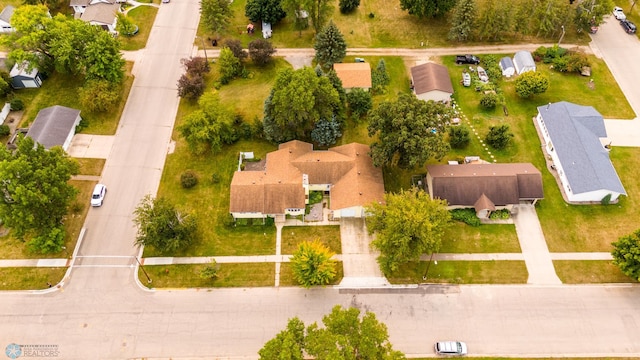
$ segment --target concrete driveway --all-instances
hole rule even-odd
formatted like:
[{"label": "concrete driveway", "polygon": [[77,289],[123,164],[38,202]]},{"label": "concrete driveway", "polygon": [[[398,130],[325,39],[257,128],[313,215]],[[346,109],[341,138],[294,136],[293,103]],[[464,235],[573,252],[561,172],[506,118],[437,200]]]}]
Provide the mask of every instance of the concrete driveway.
[{"label": "concrete driveway", "polygon": [[345,218],[340,220],[340,228],[344,277],[340,284],[341,287],[363,287],[382,286],[389,285],[388,281],[382,274],[376,259],[379,254],[371,248],[370,244],[373,239],[368,233],[364,219],[360,218]]},{"label": "concrete driveway", "polygon": [[82,134],[76,134],[73,138],[70,146],[67,152],[71,157],[80,158],[92,158],[107,159],[111,152],[115,136]]}]

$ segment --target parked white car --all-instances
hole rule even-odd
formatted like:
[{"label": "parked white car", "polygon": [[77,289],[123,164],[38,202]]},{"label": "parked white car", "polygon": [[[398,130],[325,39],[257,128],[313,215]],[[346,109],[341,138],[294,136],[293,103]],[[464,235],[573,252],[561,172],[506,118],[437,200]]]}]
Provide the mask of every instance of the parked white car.
[{"label": "parked white car", "polygon": [[103,184],[96,184],[93,191],[91,199],[91,206],[96,207],[102,206],[107,190],[106,186]]},{"label": "parked white car", "polygon": [[622,8],[617,6],[615,6],[613,10],[613,14],[616,19],[619,20],[624,20],[626,19],[626,15],[624,13]]},{"label": "parked white car", "polygon": [[435,343],[435,350],[436,354],[440,355],[451,356],[462,356],[467,354],[467,347],[464,342],[454,341],[443,341]]}]

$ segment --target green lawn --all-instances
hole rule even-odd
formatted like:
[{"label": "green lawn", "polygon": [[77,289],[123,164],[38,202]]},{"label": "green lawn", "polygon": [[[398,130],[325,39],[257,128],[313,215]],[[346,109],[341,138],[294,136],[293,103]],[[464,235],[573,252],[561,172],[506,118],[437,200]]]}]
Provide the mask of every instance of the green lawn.
[{"label": "green lawn", "polygon": [[[290,263],[281,263],[280,276],[280,286],[299,286],[298,282],[294,279],[293,271]],[[336,263],[336,275],[332,282],[326,285],[329,286],[334,285],[338,285],[342,280],[344,276],[343,267],[343,263],[340,261]]]},{"label": "green lawn", "polygon": [[429,268],[427,279],[422,280],[429,262],[423,261],[418,263],[412,262],[402,266],[392,275],[387,277],[389,281],[393,284],[439,283],[462,284],[522,284],[527,282],[528,274],[524,261],[444,261],[432,262]]},{"label": "green lawn", "polygon": [[56,268],[46,268],[40,267],[36,268],[28,267],[21,267],[19,268],[0,268],[0,290],[36,290],[47,289],[49,284],[55,285],[61,281],[67,269],[66,267]]},{"label": "green lawn", "polygon": [[149,266],[144,266],[144,269],[152,280],[151,284],[147,284],[147,279],[141,268],[137,273],[141,283],[151,288],[207,288],[230,287],[261,287],[274,286],[275,280],[275,263],[256,263],[228,264],[219,264],[218,278],[215,280],[201,279],[199,275],[201,270],[206,266],[205,264],[189,265]]},{"label": "green lawn", "polygon": [[293,254],[298,248],[299,244],[305,241],[311,241],[318,240],[336,254],[341,254],[341,245],[340,230],[339,226],[295,226],[291,227],[284,227],[282,231],[282,235],[281,254]]},{"label": "green lawn", "polygon": [[454,221],[453,225],[445,231],[440,252],[441,253],[519,253],[521,251],[514,225],[508,224],[500,224],[482,225],[477,227],[473,227],[460,222]]},{"label": "green lawn", "polygon": [[79,174],[82,175],[87,175],[100,176],[104,167],[106,161],[105,159],[89,158],[76,158],[77,162],[78,162],[80,167]]},{"label": "green lawn", "polygon": [[555,260],[553,263],[557,274],[563,283],[568,284],[614,283],[624,283],[637,282],[623,274],[617,266],[613,265],[611,261],[606,261],[584,260],[580,261],[568,260]]},{"label": "green lawn", "polygon": [[122,50],[138,50],[144,48],[152,28],[158,9],[158,8],[151,6],[140,6],[129,11],[127,15],[132,21],[132,22],[139,27],[139,33],[131,37],[120,36],[119,38]]}]

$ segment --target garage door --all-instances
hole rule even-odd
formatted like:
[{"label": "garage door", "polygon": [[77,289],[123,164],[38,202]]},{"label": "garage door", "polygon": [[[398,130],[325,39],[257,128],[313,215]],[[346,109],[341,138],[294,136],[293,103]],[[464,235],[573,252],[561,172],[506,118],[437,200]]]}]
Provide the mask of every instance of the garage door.
[{"label": "garage door", "polygon": [[340,214],[342,218],[349,217],[355,217],[356,215],[356,210],[352,208],[348,209],[344,209],[340,210]]}]

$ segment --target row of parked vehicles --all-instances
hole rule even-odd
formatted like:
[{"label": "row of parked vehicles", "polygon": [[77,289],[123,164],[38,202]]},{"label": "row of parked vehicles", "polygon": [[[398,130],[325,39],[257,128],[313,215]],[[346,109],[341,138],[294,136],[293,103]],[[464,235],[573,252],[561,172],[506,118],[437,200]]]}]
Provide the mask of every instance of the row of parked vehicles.
[{"label": "row of parked vehicles", "polygon": [[622,7],[615,6],[613,10],[613,16],[618,20],[619,20],[622,27],[628,34],[632,34],[636,33],[637,28],[635,24],[626,18],[626,16],[623,11]]}]

